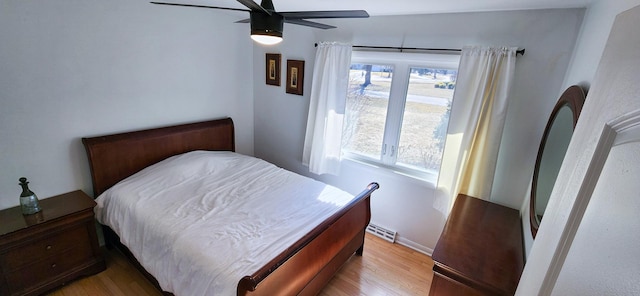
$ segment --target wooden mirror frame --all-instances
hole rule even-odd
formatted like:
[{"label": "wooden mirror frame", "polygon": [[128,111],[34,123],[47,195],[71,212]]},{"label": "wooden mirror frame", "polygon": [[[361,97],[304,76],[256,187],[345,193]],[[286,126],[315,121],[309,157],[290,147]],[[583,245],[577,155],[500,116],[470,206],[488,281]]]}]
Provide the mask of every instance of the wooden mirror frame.
[{"label": "wooden mirror frame", "polygon": [[540,223],[536,216],[536,196],[538,179],[538,175],[545,146],[554,122],[560,110],[564,107],[569,107],[573,115],[573,128],[574,130],[585,100],[585,95],[581,87],[576,85],[573,85],[566,89],[560,97],[555,106],[546,125],[543,136],[541,140],[535,164],[530,195],[530,205],[529,209],[530,213],[530,223],[532,235],[535,239]]}]

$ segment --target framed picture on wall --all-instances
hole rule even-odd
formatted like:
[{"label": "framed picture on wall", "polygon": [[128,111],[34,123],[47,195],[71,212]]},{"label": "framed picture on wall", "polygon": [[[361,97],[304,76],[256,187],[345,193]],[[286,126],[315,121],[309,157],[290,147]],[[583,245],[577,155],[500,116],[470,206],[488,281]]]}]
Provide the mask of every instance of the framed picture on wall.
[{"label": "framed picture on wall", "polygon": [[303,95],[304,75],[304,60],[287,60],[286,93],[301,95]]},{"label": "framed picture on wall", "polygon": [[266,84],[271,85],[280,86],[281,60],[281,54],[266,53]]}]

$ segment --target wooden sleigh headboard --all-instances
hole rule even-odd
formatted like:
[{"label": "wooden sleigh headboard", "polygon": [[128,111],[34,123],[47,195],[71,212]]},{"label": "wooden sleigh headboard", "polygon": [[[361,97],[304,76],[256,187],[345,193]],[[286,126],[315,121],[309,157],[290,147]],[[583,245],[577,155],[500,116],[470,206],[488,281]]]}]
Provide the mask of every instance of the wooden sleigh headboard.
[{"label": "wooden sleigh headboard", "polygon": [[195,150],[224,151],[235,151],[235,142],[233,122],[231,118],[215,120],[165,127],[101,136],[82,139],[89,161],[94,193],[96,197],[106,190],[120,181],[132,175],[146,167],[172,156]]}]

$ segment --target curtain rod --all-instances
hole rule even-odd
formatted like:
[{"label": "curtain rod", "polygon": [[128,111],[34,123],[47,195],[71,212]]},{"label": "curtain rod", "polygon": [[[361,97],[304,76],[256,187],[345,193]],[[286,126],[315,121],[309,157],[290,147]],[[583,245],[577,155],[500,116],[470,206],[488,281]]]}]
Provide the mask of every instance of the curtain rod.
[{"label": "curtain rod", "polygon": [[[417,48],[401,47],[397,47],[375,46],[364,46],[355,45],[351,46],[354,48],[367,49],[372,49],[393,50],[397,50],[402,51],[406,50],[423,51],[429,51],[450,52],[460,52],[463,50],[459,49],[437,48]],[[519,55],[524,55],[525,51],[525,49],[519,49],[516,51],[516,55],[521,54]],[[319,43],[315,43],[315,47],[317,47]]]}]

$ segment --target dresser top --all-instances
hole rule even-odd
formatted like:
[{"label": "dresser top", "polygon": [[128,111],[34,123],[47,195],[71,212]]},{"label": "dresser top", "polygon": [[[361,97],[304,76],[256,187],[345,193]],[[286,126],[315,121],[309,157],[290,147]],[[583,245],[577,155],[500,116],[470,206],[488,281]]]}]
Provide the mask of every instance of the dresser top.
[{"label": "dresser top", "polygon": [[510,295],[514,294],[524,267],[524,258],[521,219],[517,210],[506,207],[465,195],[459,194],[432,256],[438,272],[474,287],[486,293],[497,295]]},{"label": "dresser top", "polygon": [[20,206],[6,209],[0,211],[0,235],[3,235],[14,232],[51,221],[68,215],[86,210],[91,209],[96,205],[95,201],[81,191],[75,191],[40,200],[38,201],[42,211],[32,215],[22,215]]}]

